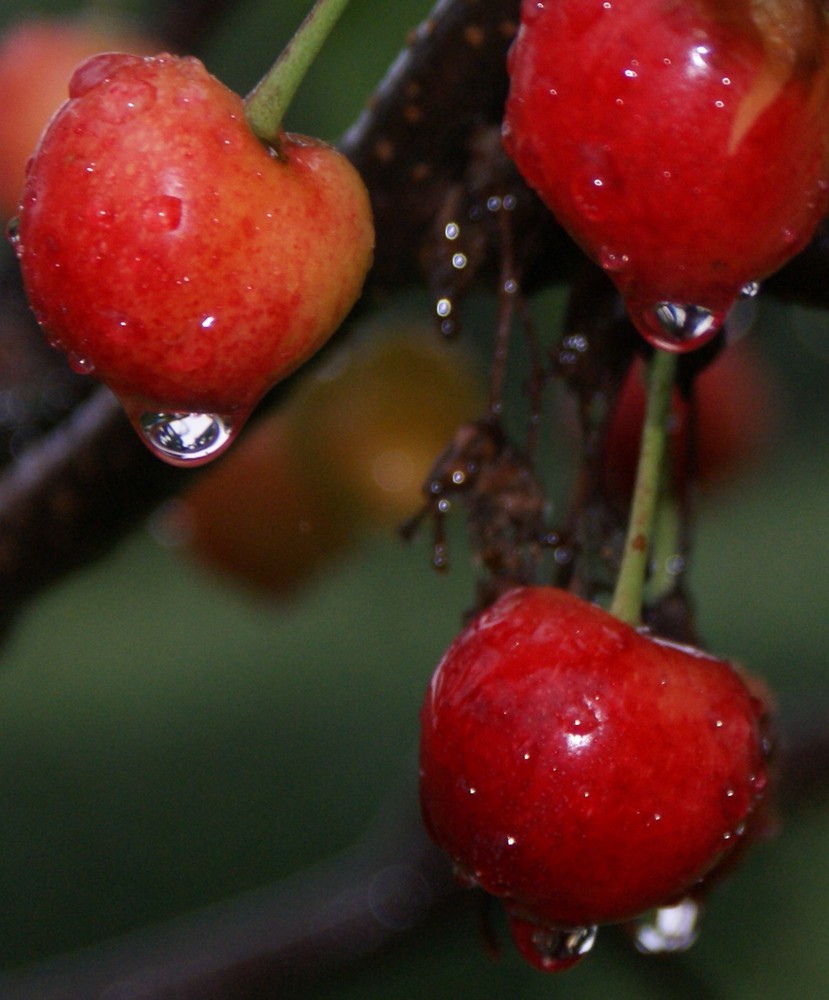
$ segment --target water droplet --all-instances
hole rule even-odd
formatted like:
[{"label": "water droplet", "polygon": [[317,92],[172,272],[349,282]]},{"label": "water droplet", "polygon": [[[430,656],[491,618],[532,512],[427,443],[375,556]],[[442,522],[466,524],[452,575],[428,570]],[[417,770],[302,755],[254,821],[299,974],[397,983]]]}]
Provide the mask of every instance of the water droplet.
[{"label": "water droplet", "polygon": [[76,373],[88,375],[93,373],[95,369],[94,362],[88,358],[77,354],[73,352],[68,352],[67,357],[70,366]]},{"label": "water droplet", "polygon": [[530,922],[514,916],[510,916],[510,927],[515,944],[522,956],[536,969],[546,972],[558,972],[570,968],[583,958],[592,948],[596,939],[597,927],[562,928],[548,927]]},{"label": "water droplet", "polygon": [[747,282],[740,290],[740,297],[749,299],[754,298],[758,295],[761,287],[758,280]]},{"label": "water droplet", "polygon": [[108,85],[106,93],[100,104],[99,114],[102,119],[113,124],[121,124],[150,108],[155,102],[157,98],[156,88],[149,82],[142,80],[122,80],[115,79]]},{"label": "water droplet", "polygon": [[20,249],[20,221],[19,217],[14,217],[8,221],[6,232],[7,238],[11,245],[18,253]]},{"label": "water droplet", "polygon": [[445,296],[438,299],[435,306],[435,310],[439,321],[439,327],[441,331],[445,336],[449,337],[456,333],[457,329],[457,320],[453,313],[454,309],[452,300]]},{"label": "water droplet", "polygon": [[142,412],[133,421],[143,440],[157,457],[173,465],[194,467],[213,460],[225,450],[236,436],[244,421],[235,415],[233,419],[218,414],[193,412]]},{"label": "water droplet", "polygon": [[653,346],[667,351],[682,352],[698,348],[711,340],[718,333],[725,318],[725,313],[717,313],[702,306],[662,301],[646,306],[629,303],[628,310],[632,320],[642,334]]},{"label": "water droplet", "polygon": [[609,248],[602,246],[599,252],[599,264],[608,274],[618,274],[623,272],[629,268],[630,264],[630,258],[626,253],[612,251]]},{"label": "water droplet", "polygon": [[160,195],[143,202],[140,211],[142,221],[147,230],[154,232],[170,232],[175,230],[179,227],[182,216],[182,202],[180,198],[168,195]]},{"label": "water droplet", "polygon": [[604,220],[613,210],[623,196],[621,177],[607,149],[602,146],[595,146],[584,150],[584,168],[573,176],[570,187],[574,205],[585,219],[592,221]]},{"label": "water droplet", "polygon": [[659,908],[636,924],[634,935],[634,940],[637,948],[640,952],[648,954],[665,954],[688,950],[695,942],[699,933],[700,908],[698,903],[689,897],[672,906]]},{"label": "water droplet", "polygon": [[77,67],[72,76],[69,83],[69,97],[74,99],[81,97],[98,85],[107,82],[120,68],[142,62],[141,57],[119,53],[105,52],[88,58]]}]

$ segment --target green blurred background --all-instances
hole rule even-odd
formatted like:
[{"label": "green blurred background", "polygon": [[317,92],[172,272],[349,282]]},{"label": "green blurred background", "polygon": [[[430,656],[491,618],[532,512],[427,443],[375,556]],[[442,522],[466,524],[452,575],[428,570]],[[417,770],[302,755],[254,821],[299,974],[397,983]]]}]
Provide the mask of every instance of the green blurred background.
[{"label": "green blurred background", "polygon": [[[390,791],[415,779],[412,760],[422,688],[472,596],[472,575],[457,544],[452,572],[441,578],[430,570],[427,538],[404,546],[392,532],[376,537],[288,603],[269,605],[204,574],[159,541],[149,526],[129,539],[111,557],[49,592],[26,612],[3,652],[0,694],[0,950],[5,969],[42,959],[279,879],[345,849],[360,835]],[[777,372],[784,414],[774,445],[761,467],[701,507],[692,576],[701,629],[710,648],[741,660],[772,683],[785,710],[828,707],[829,488],[829,332],[825,315],[761,300],[754,338]],[[829,810],[817,803],[784,825],[711,900],[701,939],[681,964],[723,998],[820,997],[829,981]],[[592,957],[563,978],[543,978],[507,953],[499,963],[484,957],[472,908],[466,920],[438,921],[359,969],[311,989],[312,997],[565,998],[678,997],[667,959],[661,985],[623,950],[599,942]],[[352,121],[412,27],[429,12],[427,0],[355,0],[290,112],[289,126],[333,139]],[[305,12],[305,0],[237,3],[201,53],[210,69],[242,93],[253,85]],[[19,14],[74,9],[79,5],[4,1],[0,27]]]}]

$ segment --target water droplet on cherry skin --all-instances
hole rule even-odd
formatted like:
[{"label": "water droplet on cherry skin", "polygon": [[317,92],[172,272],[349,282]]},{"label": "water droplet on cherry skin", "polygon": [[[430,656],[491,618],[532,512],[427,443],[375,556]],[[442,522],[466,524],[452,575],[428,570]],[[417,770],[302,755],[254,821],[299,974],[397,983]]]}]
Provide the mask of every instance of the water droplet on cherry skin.
[{"label": "water droplet on cherry skin", "polygon": [[88,358],[70,351],[67,355],[68,362],[72,370],[79,374],[90,375],[94,373],[95,369],[94,362]]},{"label": "water droplet on cherry skin", "polygon": [[692,947],[698,937],[701,909],[698,903],[689,897],[672,906],[660,907],[639,920],[633,928],[633,937],[637,950],[645,954],[667,954],[685,951]]},{"label": "water droplet on cherry skin", "polygon": [[726,317],[726,311],[715,311],[699,305],[671,302],[666,300],[647,304],[628,302],[627,307],[631,319],[639,331],[651,345],[659,349],[679,353],[695,350],[705,345],[718,334]]},{"label": "water droplet on cherry skin", "polygon": [[175,466],[193,468],[215,460],[231,445],[246,422],[250,410],[225,414],[165,409],[162,405],[152,409],[149,405],[121,399],[122,404],[141,440],[158,459]]},{"label": "water droplet on cherry skin", "polygon": [[514,942],[522,957],[538,970],[544,972],[560,972],[571,968],[590,952],[596,940],[597,930],[595,926],[588,927],[564,928],[549,927],[526,920],[511,914],[509,918],[510,928]]}]

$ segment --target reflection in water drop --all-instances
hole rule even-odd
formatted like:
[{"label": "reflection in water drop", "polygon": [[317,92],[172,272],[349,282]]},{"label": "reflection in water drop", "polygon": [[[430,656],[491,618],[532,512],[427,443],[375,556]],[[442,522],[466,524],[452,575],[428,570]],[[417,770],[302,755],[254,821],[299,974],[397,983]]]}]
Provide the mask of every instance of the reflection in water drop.
[{"label": "reflection in water drop", "polygon": [[17,250],[20,244],[20,220],[17,216],[8,221],[6,233],[7,239],[15,250]]},{"label": "reflection in water drop", "polygon": [[761,285],[759,281],[752,281],[745,284],[740,291],[740,296],[743,298],[755,298],[759,293]]},{"label": "reflection in water drop", "polygon": [[511,916],[510,927],[516,946],[524,958],[539,971],[554,972],[562,971],[573,966],[591,950],[596,940],[597,930],[596,926],[588,927],[566,928],[547,927]]},{"label": "reflection in water drop", "polygon": [[711,340],[719,331],[725,316],[701,306],[662,301],[643,307],[629,303],[628,308],[633,321],[645,338],[655,347],[674,352],[682,352],[698,348]]},{"label": "reflection in water drop", "polygon": [[239,430],[240,422],[232,423],[224,416],[210,413],[162,412],[144,412],[138,418],[136,424],[143,439],[153,453],[170,464],[184,466],[194,466],[203,464],[215,458],[227,448]]},{"label": "reflection in water drop", "polygon": [[641,952],[649,954],[662,954],[685,951],[694,944],[698,935],[700,914],[700,907],[693,899],[688,898],[673,906],[659,908],[638,923],[635,929],[634,938],[637,949]]}]

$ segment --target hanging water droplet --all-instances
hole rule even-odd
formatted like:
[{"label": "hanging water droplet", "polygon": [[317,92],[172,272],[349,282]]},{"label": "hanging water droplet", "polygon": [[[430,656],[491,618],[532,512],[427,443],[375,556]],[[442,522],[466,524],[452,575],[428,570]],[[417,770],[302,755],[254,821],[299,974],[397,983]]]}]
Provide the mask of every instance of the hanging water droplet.
[{"label": "hanging water droplet", "polygon": [[755,298],[759,293],[761,287],[760,282],[755,280],[747,283],[740,289],[740,297],[746,299]]},{"label": "hanging water droplet", "polygon": [[715,312],[702,306],[661,301],[648,306],[627,305],[631,318],[644,337],[655,347],[668,351],[681,352],[695,349],[710,341],[720,330],[726,314]]},{"label": "hanging water droplet", "polygon": [[88,375],[93,373],[95,369],[94,362],[88,358],[70,351],[67,355],[68,362],[71,368],[76,372],[80,374]]},{"label": "hanging water droplet", "polygon": [[559,972],[571,967],[583,958],[592,948],[596,940],[597,930],[596,926],[587,927],[565,928],[547,927],[530,922],[511,915],[510,927],[515,944],[522,955],[531,965],[543,972]]},{"label": "hanging water droplet", "polygon": [[697,940],[701,911],[698,903],[689,897],[674,906],[658,908],[637,924],[634,933],[634,940],[637,948],[640,952],[648,954],[665,954],[688,950]]},{"label": "hanging water droplet", "polygon": [[203,464],[214,459],[226,449],[235,437],[244,421],[235,418],[233,422],[223,415],[209,413],[187,412],[143,412],[134,421],[142,438],[155,455],[170,464],[191,467]]},{"label": "hanging water droplet", "polygon": [[14,217],[8,221],[6,232],[7,239],[15,250],[18,250],[20,243],[20,221],[19,217]]},{"label": "hanging water droplet", "polygon": [[445,296],[438,299],[435,306],[435,311],[438,318],[439,328],[444,335],[451,338],[457,331],[457,319],[454,313],[454,306],[451,298]]}]

